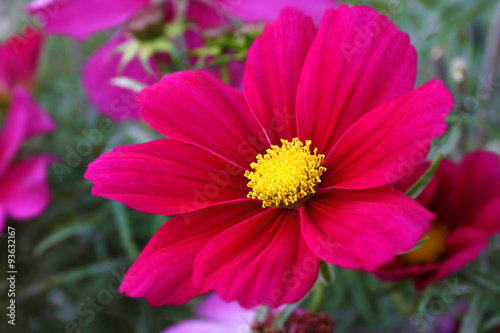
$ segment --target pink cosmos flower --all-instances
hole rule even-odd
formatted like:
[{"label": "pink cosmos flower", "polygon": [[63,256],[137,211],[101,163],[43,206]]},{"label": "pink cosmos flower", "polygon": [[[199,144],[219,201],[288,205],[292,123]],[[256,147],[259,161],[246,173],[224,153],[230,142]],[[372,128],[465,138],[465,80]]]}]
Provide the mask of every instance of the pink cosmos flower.
[{"label": "pink cosmos flower", "polygon": [[24,33],[19,35],[12,34],[4,43],[0,44],[0,102],[8,102],[13,92],[15,86],[20,85],[30,88],[33,86],[39,59],[42,43],[43,45],[43,35],[41,31],[32,27],[28,26],[24,29]]},{"label": "pink cosmos flower", "polygon": [[35,156],[17,160],[13,159],[24,141],[34,136],[52,131],[55,125],[52,119],[47,115],[43,109],[37,106],[25,88],[19,86],[14,89],[6,119],[0,130],[0,230],[4,229],[6,217],[10,217],[17,220],[22,220],[36,217],[46,208],[50,199],[50,191],[46,180],[48,165],[53,161],[53,157],[47,155]]},{"label": "pink cosmos flower", "polygon": [[[90,100],[97,110],[116,122],[140,119],[139,108],[135,103],[136,93],[126,88],[117,86],[112,80],[116,77],[126,77],[146,86],[157,82],[159,78],[158,66],[154,60],[150,60],[152,71],[147,71],[137,56],[122,68],[118,68],[123,55],[117,49],[133,37],[127,29],[122,29],[117,35],[98,49],[88,60],[83,71],[83,85]],[[121,26],[133,20],[152,7],[165,12],[164,18],[165,22],[173,21],[177,11],[174,0],[167,0],[160,7],[153,0],[110,0],[103,2],[99,0],[73,0],[62,3],[58,0],[35,0],[27,7],[28,11],[43,22],[48,33],[63,34],[82,40],[97,32]],[[332,0],[320,0],[313,4],[291,0],[274,1],[270,8],[269,1],[255,0],[250,1],[226,2],[222,0],[189,0],[185,12],[186,20],[199,29],[204,30],[231,23],[225,16],[233,13],[250,22],[261,20],[265,21],[277,17],[280,8],[287,5],[297,5],[307,13],[319,18],[323,11],[335,4]],[[229,68],[231,81],[237,87],[241,87],[242,65],[232,63]],[[185,36],[187,45],[201,46],[192,40],[192,33]]]},{"label": "pink cosmos flower", "polygon": [[[460,163],[456,163],[450,160],[443,160],[439,166],[437,172],[431,182],[417,199],[423,205],[435,214],[436,218],[432,223],[432,228],[427,234],[427,240],[421,247],[409,253],[400,256],[378,270],[377,275],[383,279],[394,281],[409,278],[413,278],[415,286],[418,290],[422,290],[432,282],[442,280],[452,273],[461,269],[469,262],[475,259],[488,245],[488,239],[494,235],[500,233],[500,156],[484,151],[477,151],[466,155]],[[425,163],[404,182],[398,185],[403,190],[426,170],[430,164]]]},{"label": "pink cosmos flower", "polygon": [[94,183],[93,194],[116,200],[140,211],[166,215],[178,214],[162,226],[125,276],[121,291],[132,297],[145,297],[151,305],[180,304],[213,289],[225,301],[236,300],[247,309],[261,303],[273,307],[299,301],[317,281],[320,260],[346,268],[372,271],[393,259],[396,254],[410,250],[429,228],[434,216],[413,200],[388,185],[400,177],[401,160],[424,160],[432,139],[446,131],[445,117],[453,106],[453,98],[441,82],[431,81],[414,90],[417,56],[408,37],[384,16],[365,6],[342,6],[337,10],[327,10],[317,31],[311,18],[292,8],[282,10],[280,18],[267,26],[248,51],[243,92],[230,87],[203,71],[186,71],[164,76],[159,83],[142,91],[138,97],[142,117],[156,130],[169,138],[142,144],[119,147],[101,157],[89,166],[85,177]]}]

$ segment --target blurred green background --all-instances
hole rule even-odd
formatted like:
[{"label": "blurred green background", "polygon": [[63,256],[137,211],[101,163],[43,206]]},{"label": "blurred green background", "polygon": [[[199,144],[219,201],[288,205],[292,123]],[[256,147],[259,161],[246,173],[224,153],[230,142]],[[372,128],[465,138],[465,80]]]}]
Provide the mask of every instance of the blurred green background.
[{"label": "blurred green background", "polygon": [[[181,307],[149,308],[145,300],[128,298],[116,291],[122,276],[155,232],[169,218],[136,212],[120,204],[90,195],[91,183],[83,178],[86,166],[104,152],[119,145],[149,141],[157,136],[145,123],[124,123],[116,126],[92,147],[91,152],[60,177],[51,168],[52,203],[44,214],[35,220],[23,222],[9,222],[17,231],[17,324],[14,328],[0,320],[0,332],[157,332],[182,319],[190,317],[197,299]],[[498,64],[499,40],[500,5],[498,1],[486,0],[353,1],[348,4],[367,4],[388,15],[401,29],[409,34],[419,53],[418,85],[434,77],[442,79],[455,95],[456,107],[449,120],[451,129],[436,145],[452,156],[459,157],[463,152],[483,146],[500,152],[500,84]],[[327,288],[322,310],[337,319],[336,332],[432,332],[440,314],[461,312],[457,304],[447,304],[440,313],[429,307],[430,301],[439,297],[444,285],[433,286],[420,295],[413,290],[409,281],[396,284],[383,283],[368,274],[337,269],[335,283]],[[98,129],[100,117],[87,101],[79,80],[84,60],[111,35],[99,34],[82,44],[68,38],[58,36],[47,38],[40,69],[36,97],[58,122],[57,132],[28,142],[22,152],[23,156],[46,151],[58,154],[63,159],[83,141],[88,140],[84,134]],[[463,293],[464,303],[476,312],[463,318],[469,332],[495,332],[500,322],[500,282],[492,277],[476,278],[481,265],[487,265],[493,276],[500,277],[500,239],[496,238],[489,250],[458,277],[470,287]],[[0,15],[0,35],[2,39],[33,20],[24,14],[23,7],[27,1],[1,0]],[[1,240],[0,315],[5,318],[7,282],[5,278],[6,244]],[[453,73],[465,64],[466,81],[460,84],[453,79]],[[494,16],[498,29],[492,28]],[[491,92],[485,99],[484,89]],[[425,318],[418,321],[417,314]]]}]

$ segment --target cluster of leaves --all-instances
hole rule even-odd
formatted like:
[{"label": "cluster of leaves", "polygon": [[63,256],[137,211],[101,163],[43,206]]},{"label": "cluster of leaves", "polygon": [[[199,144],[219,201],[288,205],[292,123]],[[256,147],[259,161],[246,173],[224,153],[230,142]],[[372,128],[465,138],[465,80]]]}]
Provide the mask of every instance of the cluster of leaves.
[{"label": "cluster of leaves", "polygon": [[[104,152],[118,145],[150,141],[157,135],[144,123],[115,125],[105,133],[99,129],[101,119],[88,103],[80,85],[80,74],[84,59],[109,36],[103,34],[92,38],[83,45],[62,37],[53,37],[48,40],[40,76],[37,100],[51,113],[58,123],[58,130],[54,133],[26,144],[23,153],[49,152],[59,155],[61,164],[67,167],[64,173],[51,167],[52,204],[41,217],[25,223],[9,224],[16,228],[17,254],[16,308],[18,321],[16,327],[7,327],[4,320],[0,321],[0,331],[5,332],[155,332],[183,319],[191,317],[197,299],[181,307],[149,308],[145,300],[128,298],[116,291],[120,279],[155,232],[169,218],[140,213],[113,202],[90,195],[91,184],[83,178],[86,166]],[[477,92],[493,72],[485,62],[495,50],[489,45],[489,28],[496,2],[488,0],[467,1],[395,0],[352,0],[349,4],[367,4],[388,15],[404,31],[409,33],[421,57],[417,85],[433,77],[443,79],[456,97],[457,107],[450,117],[450,129],[447,135],[439,140],[431,154],[435,157],[441,152],[448,156],[460,156],[464,150],[476,149],[485,144],[498,148],[500,137],[500,100],[485,97]],[[421,293],[417,293],[409,282],[385,283],[366,273],[335,268],[333,282],[327,286],[320,284],[307,297],[301,306],[329,314],[336,319],[336,332],[430,332],[442,315],[451,313],[461,320],[461,332],[493,332],[500,324],[500,255],[500,239],[496,238],[483,254],[463,271],[442,283],[433,285]],[[216,48],[230,46],[241,59],[246,54],[243,45],[248,45],[252,37],[237,37],[228,34],[211,41],[201,52],[210,57]],[[450,78],[450,62],[457,55],[467,60],[467,80],[458,84]],[[2,317],[7,305],[5,270],[0,271],[0,306]],[[460,286],[452,301],[442,295],[451,285]],[[77,149],[84,142],[90,142],[91,149],[82,154]],[[3,240],[0,244],[2,268],[6,260],[5,245]],[[500,89],[499,82],[493,82],[490,89]],[[223,63],[225,59],[216,56],[215,62]],[[278,317],[283,323],[287,318]]]}]

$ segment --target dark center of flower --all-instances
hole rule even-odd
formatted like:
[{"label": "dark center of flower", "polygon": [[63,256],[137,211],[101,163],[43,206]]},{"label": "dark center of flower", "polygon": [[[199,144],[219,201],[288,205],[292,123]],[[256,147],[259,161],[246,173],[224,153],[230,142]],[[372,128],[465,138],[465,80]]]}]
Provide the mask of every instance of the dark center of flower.
[{"label": "dark center of flower", "polygon": [[251,167],[253,171],[246,171],[245,176],[251,181],[246,185],[252,189],[247,196],[250,198],[262,200],[264,208],[269,207],[291,207],[299,203],[308,196],[316,192],[317,184],[321,182],[320,176],[327,170],[322,166],[325,156],[317,153],[317,148],[310,152],[311,141],[306,141],[305,145],[296,137],[290,142],[286,140],[281,140],[282,146],[273,145],[267,150],[267,154],[257,156],[257,162],[251,163]]},{"label": "dark center of flower", "polygon": [[449,234],[449,228],[445,224],[434,221],[431,228],[426,234],[424,243],[419,247],[407,253],[405,253],[399,256],[400,259],[409,264],[427,264],[437,262],[441,259],[446,249],[446,241]]}]

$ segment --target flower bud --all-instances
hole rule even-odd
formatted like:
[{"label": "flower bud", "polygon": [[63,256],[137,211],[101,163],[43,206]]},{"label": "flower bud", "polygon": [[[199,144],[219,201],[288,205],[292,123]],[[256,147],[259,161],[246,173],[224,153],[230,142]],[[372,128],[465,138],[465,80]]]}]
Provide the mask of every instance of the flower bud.
[{"label": "flower bud", "polygon": [[127,27],[132,34],[140,40],[153,40],[163,35],[165,20],[165,14],[161,7],[152,5],[144,8],[138,12],[132,18],[128,23]]}]

